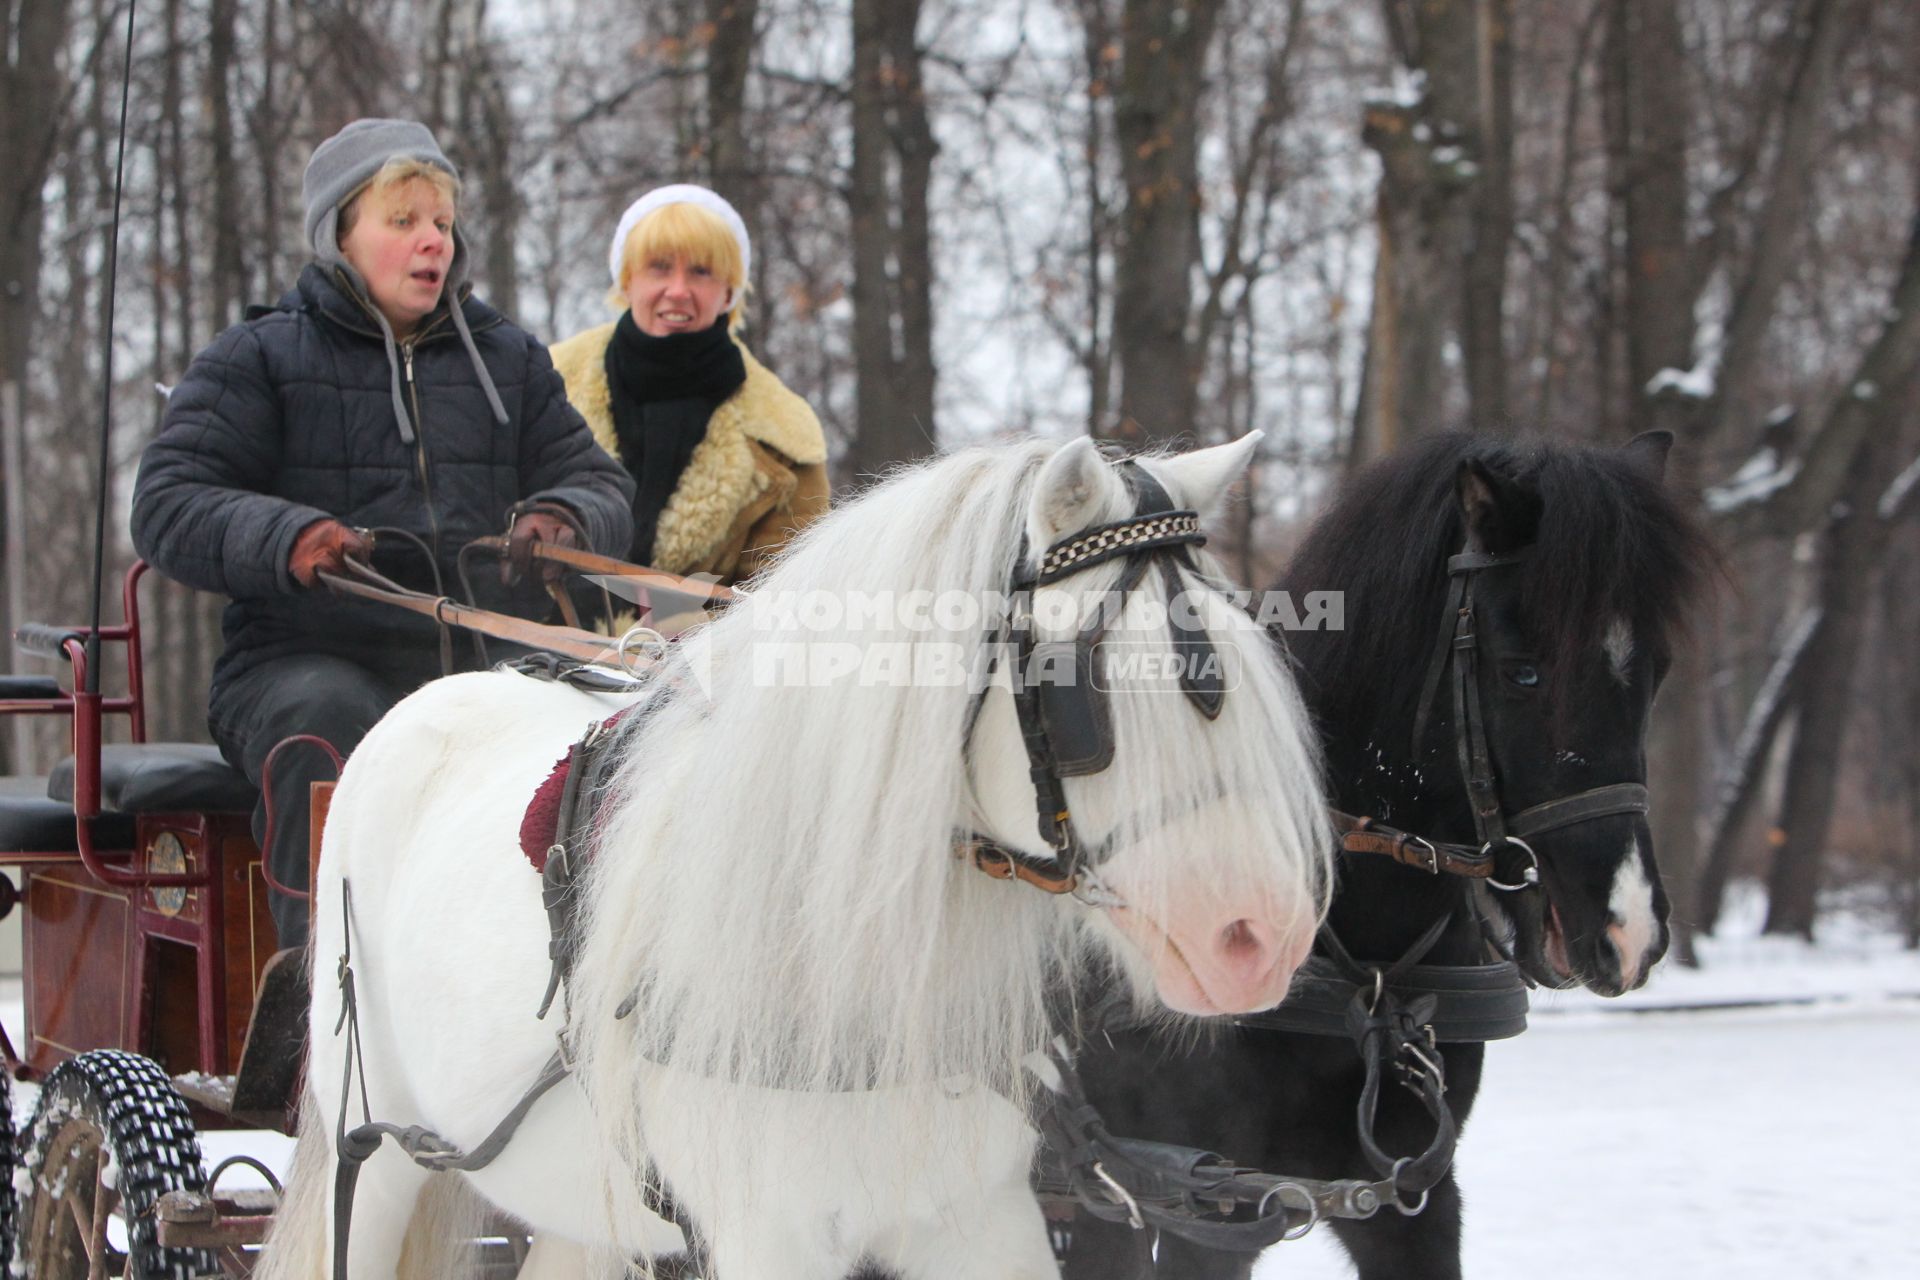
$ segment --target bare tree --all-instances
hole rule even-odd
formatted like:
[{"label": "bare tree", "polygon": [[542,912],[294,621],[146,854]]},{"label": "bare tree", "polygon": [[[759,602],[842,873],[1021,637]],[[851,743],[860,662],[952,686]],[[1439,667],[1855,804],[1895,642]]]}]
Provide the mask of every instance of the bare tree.
[{"label": "bare tree", "polygon": [[[1691,402],[1656,381],[1661,370],[1690,368],[1693,362],[1693,291],[1688,239],[1687,78],[1677,0],[1609,0],[1606,11],[1604,92],[1610,201],[1624,232],[1620,275],[1628,389],[1625,400],[1632,430],[1674,429],[1677,443],[1669,459],[1668,482],[1689,505],[1698,503],[1702,424],[1687,410]],[[1704,779],[1709,771],[1706,720],[1707,657],[1695,646],[1678,652],[1653,718],[1649,746],[1650,776],[1661,778],[1651,819],[1653,836],[1671,887],[1676,955],[1691,964],[1699,844],[1696,822]]]},{"label": "bare tree", "polygon": [[[25,399],[42,287],[45,180],[53,164],[64,121],[66,96],[60,55],[67,41],[70,7],[65,3],[44,3],[39,0],[5,0],[0,5],[0,113],[9,122],[0,132],[0,172],[8,175],[4,198],[0,198],[0,428],[8,435],[0,455],[0,564],[5,568],[9,586],[0,596],[0,638],[10,637],[26,579],[25,547],[18,541],[25,493]],[[24,768],[16,753],[25,739],[12,734],[0,744],[0,761]],[[8,642],[0,670],[14,671],[12,646]]]},{"label": "bare tree", "polygon": [[1403,71],[1402,92],[1367,103],[1363,136],[1381,160],[1373,313],[1350,457],[1357,464],[1389,451],[1409,435],[1444,424],[1456,416],[1448,410],[1447,348],[1456,343],[1465,368],[1465,422],[1493,431],[1511,428],[1504,321],[1507,265],[1513,229],[1511,7],[1506,0],[1384,0],[1387,28]]},{"label": "bare tree", "polygon": [[1920,485],[1888,490],[1887,477],[1902,472],[1900,425],[1912,411],[1920,381],[1920,211],[1916,211],[1901,273],[1888,300],[1884,325],[1829,411],[1823,435],[1855,442],[1835,499],[1823,505],[1817,604],[1823,623],[1804,660],[1795,735],[1788,761],[1779,827],[1785,837],[1776,850],[1769,878],[1768,932],[1812,936],[1838,777],[1841,743],[1851,718],[1853,683],[1874,595],[1873,589],[1895,523],[1920,503]]},{"label": "bare tree", "polygon": [[932,265],[927,192],[934,152],[915,40],[921,9],[919,1],[853,0],[852,163],[845,192],[851,216],[855,350],[859,403],[857,432],[849,458],[854,471],[869,474],[928,452],[935,437],[931,299]]},{"label": "bare tree", "polygon": [[1118,29],[1123,60],[1112,114],[1126,196],[1116,263],[1113,344],[1120,380],[1119,422],[1112,429],[1116,437],[1136,444],[1190,438],[1194,424],[1195,364],[1191,332],[1193,275],[1200,258],[1196,222],[1200,192],[1198,165],[1199,88],[1202,84],[1222,0],[1125,0]]}]

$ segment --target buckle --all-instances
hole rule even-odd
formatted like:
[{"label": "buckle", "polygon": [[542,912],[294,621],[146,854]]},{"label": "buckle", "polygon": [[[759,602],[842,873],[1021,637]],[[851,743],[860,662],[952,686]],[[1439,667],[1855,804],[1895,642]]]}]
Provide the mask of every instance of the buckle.
[{"label": "buckle", "polygon": [[1430,841],[1418,835],[1407,835],[1402,837],[1400,844],[1403,850],[1412,851],[1417,847],[1424,850],[1424,856],[1412,861],[1406,855],[1398,859],[1405,865],[1424,870],[1436,877],[1440,872],[1440,862],[1437,847]]}]

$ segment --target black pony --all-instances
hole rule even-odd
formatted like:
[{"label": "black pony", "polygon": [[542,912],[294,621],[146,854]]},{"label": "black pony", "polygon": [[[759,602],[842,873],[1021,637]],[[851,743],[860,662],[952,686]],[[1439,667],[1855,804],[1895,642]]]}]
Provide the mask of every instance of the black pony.
[{"label": "black pony", "polygon": [[[1313,528],[1282,584],[1297,602],[1307,590],[1344,592],[1343,629],[1290,633],[1304,692],[1320,724],[1336,808],[1422,839],[1397,842],[1407,862],[1436,858],[1480,875],[1441,874],[1368,851],[1344,855],[1319,954],[1350,957],[1356,985],[1401,961],[1471,967],[1509,953],[1532,983],[1618,994],[1639,985],[1667,947],[1666,910],[1644,811],[1645,739],[1652,697],[1667,668],[1683,610],[1714,562],[1706,541],[1660,484],[1671,436],[1651,432],[1616,450],[1449,434],[1425,439],[1358,474]],[[1087,1091],[1114,1133],[1209,1149],[1243,1165],[1309,1178],[1380,1178],[1355,1124],[1366,1072],[1352,1039],[1234,1023],[1194,1046],[1127,1025],[1090,1028],[1080,1055]],[[1435,1167],[1425,1211],[1332,1223],[1364,1280],[1459,1277],[1460,1194],[1452,1175]],[[1164,1234],[1153,1257],[1148,1235],[1079,1215],[1065,1264],[1069,1280],[1139,1277],[1247,1277],[1253,1255],[1213,1252]],[[1420,1156],[1437,1129],[1414,1089],[1398,1087],[1390,1070],[1379,1093],[1375,1154]],[[1453,1117],[1464,1122],[1480,1084],[1483,1043],[1443,1043],[1438,1048]],[[1462,629],[1475,633],[1470,661],[1459,656]]]}]

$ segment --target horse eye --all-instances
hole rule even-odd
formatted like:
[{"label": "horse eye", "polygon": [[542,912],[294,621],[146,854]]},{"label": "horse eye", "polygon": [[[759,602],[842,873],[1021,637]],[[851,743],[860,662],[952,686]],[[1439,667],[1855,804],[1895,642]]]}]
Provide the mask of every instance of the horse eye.
[{"label": "horse eye", "polygon": [[1517,663],[1507,665],[1503,670],[1504,677],[1512,683],[1523,688],[1534,688],[1541,682],[1538,670],[1530,664]]}]

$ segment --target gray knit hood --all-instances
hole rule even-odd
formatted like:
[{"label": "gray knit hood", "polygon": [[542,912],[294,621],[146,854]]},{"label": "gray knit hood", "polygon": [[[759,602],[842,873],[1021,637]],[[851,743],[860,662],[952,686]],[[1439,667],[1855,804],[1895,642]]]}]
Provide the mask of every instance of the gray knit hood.
[{"label": "gray knit hood", "polygon": [[[390,367],[393,406],[401,437],[408,445],[414,443],[414,428],[403,397],[400,355],[391,327],[372,301],[365,281],[344,257],[337,242],[340,208],[391,159],[413,159],[437,167],[458,179],[458,171],[423,124],[401,119],[365,118],[350,123],[315,149],[303,176],[304,230],[316,261],[341,273],[368,306],[383,335]],[[453,231],[454,250],[443,286],[442,296],[498,424],[505,425],[509,417],[472,337],[461,304],[460,288],[467,282],[472,257],[457,219]]]}]

